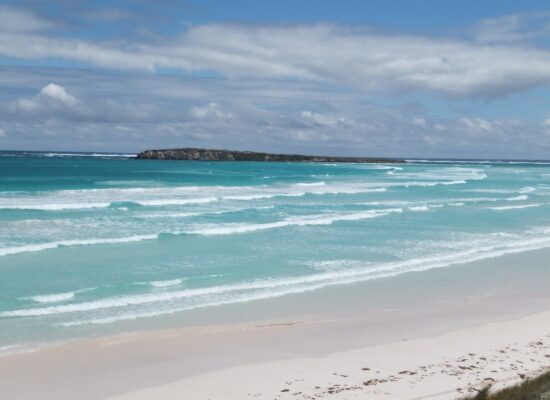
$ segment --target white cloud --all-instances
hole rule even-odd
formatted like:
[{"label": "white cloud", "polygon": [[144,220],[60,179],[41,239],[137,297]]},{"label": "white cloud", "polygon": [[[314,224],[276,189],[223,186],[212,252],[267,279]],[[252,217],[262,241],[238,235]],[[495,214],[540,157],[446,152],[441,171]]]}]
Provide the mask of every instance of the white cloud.
[{"label": "white cloud", "polygon": [[471,118],[465,117],[460,119],[460,121],[465,127],[469,129],[469,132],[477,133],[482,132],[482,133],[493,132],[495,128],[492,122],[485,120],[481,118]]},{"label": "white cloud", "polygon": [[[324,84],[291,80],[286,81],[207,79],[141,74],[125,74],[125,79],[120,79],[120,74],[78,69],[64,70],[62,75],[55,69],[3,67],[0,74],[0,125],[10,134],[2,141],[4,148],[46,149],[51,148],[99,151],[136,151],[151,147],[192,146],[335,155],[362,155],[406,157],[545,158],[550,152],[550,136],[541,121],[533,123],[511,119],[483,118],[482,109],[479,116],[451,117],[432,116],[433,111],[394,102],[384,106],[372,101],[361,92],[345,90]],[[64,94],[78,99],[76,104],[67,107]],[[55,82],[55,86],[48,87],[47,82]]]},{"label": "white cloud", "polygon": [[50,83],[40,89],[39,93],[35,96],[31,98],[22,98],[18,99],[12,104],[12,108],[23,112],[30,113],[43,111],[49,109],[59,109],[59,105],[63,108],[73,108],[78,105],[78,99],[68,93],[64,87],[53,83]]},{"label": "white cloud", "polygon": [[190,108],[191,115],[197,119],[215,118],[218,119],[231,119],[234,115],[230,112],[224,112],[221,107],[221,106],[214,102],[212,102],[205,106],[194,106]]},{"label": "white cloud", "polygon": [[325,127],[339,127],[343,128],[353,126],[354,122],[349,119],[341,117],[336,117],[329,115],[325,115],[320,113],[316,113],[309,110],[301,111],[301,116],[305,119],[317,125]]},{"label": "white cloud", "polygon": [[53,83],[50,83],[42,88],[40,91],[40,95],[59,101],[64,104],[68,106],[72,106],[77,103],[77,99],[66,91],[64,87]]},{"label": "white cloud", "polygon": [[153,42],[96,42],[74,39],[47,37],[29,33],[0,32],[0,55],[27,59],[60,58],[107,68],[154,71],[160,68],[177,68],[189,71],[213,70],[234,78],[239,77],[269,79],[292,78],[303,80],[341,84],[358,90],[380,92],[431,91],[454,96],[470,96],[493,97],[550,83],[550,52],[542,48],[500,45],[464,40],[406,35],[378,34],[368,30],[325,24],[291,26],[210,24],[191,27],[177,38],[158,39]]},{"label": "white cloud", "polygon": [[36,100],[32,99],[23,98],[21,99],[16,100],[14,105],[16,109],[17,109],[24,112],[32,112],[36,111],[40,109],[40,105],[39,104]]},{"label": "white cloud", "polygon": [[548,127],[550,127],[550,118],[547,119],[543,121],[543,126]]},{"label": "white cloud", "polygon": [[6,131],[2,128],[0,128],[0,138],[6,137],[7,135]]}]

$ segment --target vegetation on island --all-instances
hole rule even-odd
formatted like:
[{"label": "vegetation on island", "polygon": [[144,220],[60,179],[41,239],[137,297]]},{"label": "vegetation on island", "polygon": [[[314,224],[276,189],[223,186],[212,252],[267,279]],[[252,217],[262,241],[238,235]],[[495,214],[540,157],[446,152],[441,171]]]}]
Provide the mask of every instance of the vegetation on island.
[{"label": "vegetation on island", "polygon": [[173,160],[202,161],[244,161],[267,162],[333,162],[338,163],[342,162],[347,163],[402,163],[406,161],[402,160],[374,157],[347,157],[319,156],[292,154],[278,154],[258,152],[206,149],[188,148],[180,148],[176,149],[152,150],[145,150],[137,155],[136,159]]}]

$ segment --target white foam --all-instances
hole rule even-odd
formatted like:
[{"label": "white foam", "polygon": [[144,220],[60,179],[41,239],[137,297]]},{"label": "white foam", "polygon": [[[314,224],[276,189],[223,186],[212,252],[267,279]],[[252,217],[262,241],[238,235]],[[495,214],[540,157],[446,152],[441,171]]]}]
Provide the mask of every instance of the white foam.
[{"label": "white foam", "polygon": [[64,246],[78,246],[127,243],[151,240],[156,240],[161,233],[172,234],[226,235],[244,233],[262,230],[278,228],[289,226],[329,225],[337,221],[349,221],[374,218],[396,212],[402,212],[402,208],[395,208],[393,209],[371,210],[353,213],[337,214],[329,214],[289,217],[284,220],[269,223],[251,224],[219,224],[213,227],[201,228],[179,231],[170,231],[152,234],[131,236],[114,238],[100,238],[73,240],[65,240],[27,245],[10,247],[0,248],[0,256],[4,256],[22,253],[44,251],[58,248]]},{"label": "white foam", "polygon": [[309,194],[313,195],[338,194],[353,194],[364,193],[385,192],[387,189],[383,187],[376,187],[366,184],[341,184],[337,185],[317,184],[312,185],[300,184],[295,184],[295,188],[306,187],[310,188],[307,190],[293,191],[292,187],[285,191],[276,191],[274,188],[264,193],[241,195],[228,195],[222,196],[222,200],[240,200],[244,201],[266,199],[281,197],[301,197]]},{"label": "white foam", "polygon": [[353,166],[357,169],[378,170],[401,170],[404,168],[400,167],[391,165],[370,164],[369,164],[350,164]]},{"label": "white foam", "polygon": [[219,200],[215,197],[206,197],[204,198],[178,199],[170,199],[148,200],[143,200],[135,201],[135,203],[145,206],[162,206],[177,205],[200,204],[205,204],[215,202]]},{"label": "white foam", "polygon": [[177,212],[173,213],[159,212],[155,212],[153,213],[144,214],[142,213],[138,215],[137,216],[137,217],[146,219],[153,218],[186,218],[204,215],[209,213],[205,212]]},{"label": "white foam", "polygon": [[524,188],[516,189],[511,189],[489,188],[485,188],[467,189],[463,189],[460,191],[465,192],[484,193],[507,194],[515,194],[513,193],[520,194],[524,194],[533,192],[537,190],[536,188],[532,187],[522,187]]},{"label": "white foam", "polygon": [[31,299],[36,302],[41,303],[51,303],[62,302],[66,301],[71,300],[74,298],[75,294],[74,292],[67,292],[65,293],[60,293],[56,294],[44,295],[32,296]]},{"label": "white foam", "polygon": [[414,211],[428,211],[429,209],[429,207],[424,205],[422,206],[417,206],[409,207],[409,210]]},{"label": "white foam", "polygon": [[226,200],[244,200],[244,201],[248,200],[252,200],[267,199],[275,197],[275,195],[265,194],[256,194],[254,195],[235,195],[223,196],[222,198]]},{"label": "white foam", "polygon": [[159,187],[81,189],[56,191],[33,194],[17,193],[18,196],[0,197],[0,209],[62,210],[68,210],[109,207],[116,203],[133,203],[145,206],[173,206],[210,203],[222,200],[236,200],[245,201],[267,199],[277,197],[299,197],[308,194],[316,194],[363,193],[377,191],[385,191],[385,187],[378,187],[368,183],[360,182],[333,184],[329,185],[324,182],[307,182],[283,186],[202,186]]},{"label": "white foam", "polygon": [[412,159],[404,160],[409,163],[436,164],[452,164],[481,165],[490,165],[494,164],[499,165],[550,165],[550,161],[531,161],[527,160],[523,161],[517,161],[495,160],[440,160],[418,159],[419,160]]},{"label": "white foam", "polygon": [[315,182],[297,183],[292,186],[301,187],[311,187],[326,186],[326,183],[323,181],[319,181],[321,182]]},{"label": "white foam", "polygon": [[171,279],[173,280],[156,281],[152,281],[151,280],[150,285],[156,288],[162,288],[180,285],[183,282],[182,279]]},{"label": "white foam", "polygon": [[495,202],[503,200],[498,198],[482,197],[477,197],[473,198],[456,198],[438,199],[416,200],[387,200],[356,203],[359,205],[374,205],[414,207],[427,206],[433,208],[445,206],[441,202],[445,202],[449,205],[460,206],[470,203]]},{"label": "white foam", "polygon": [[322,271],[330,271],[344,268],[357,267],[367,264],[365,262],[357,260],[349,259],[337,259],[333,260],[317,261],[308,263],[311,267],[317,270]]},{"label": "white foam", "polygon": [[527,200],[530,198],[526,195],[522,195],[518,196],[512,197],[505,199],[508,201],[522,201]]},{"label": "white foam", "polygon": [[24,351],[26,349],[24,345],[20,344],[14,344],[12,345],[8,345],[0,346],[0,357],[1,357],[12,354],[13,353]]},{"label": "white foam", "polygon": [[126,158],[131,158],[136,157],[137,154],[133,154],[107,153],[59,153],[51,152],[49,153],[44,153],[43,156],[48,157],[89,157],[112,158],[119,158],[117,157]]},{"label": "white foam", "polygon": [[54,204],[24,204],[17,202],[20,200],[16,199],[11,202],[0,202],[0,209],[40,210],[48,211],[67,210],[83,209],[96,208],[104,208],[109,207],[111,203],[60,203]]},{"label": "white foam", "polygon": [[465,184],[467,183],[467,180],[461,179],[460,180],[440,181],[414,181],[404,182],[397,184],[391,184],[388,186],[400,187],[398,186],[408,187],[431,187],[441,185],[445,186]]},{"label": "white foam", "polygon": [[[130,202],[146,206],[173,206],[210,203],[222,200],[234,200],[247,201],[267,199],[277,197],[299,197],[308,194],[318,195],[333,194],[353,194],[385,191],[389,188],[396,187],[403,187],[447,185],[463,184],[470,180],[483,179],[487,176],[474,169],[453,169],[447,168],[441,173],[408,174],[403,176],[417,177],[422,179],[402,182],[373,182],[357,181],[340,183],[314,182],[301,182],[289,185],[273,186],[266,185],[252,186],[198,186],[152,187],[75,189],[27,194],[22,192],[16,196],[0,197],[0,208],[13,209],[61,210],[111,207],[114,203]],[[389,167],[390,172],[397,169],[393,167]]]},{"label": "white foam", "polygon": [[404,211],[400,208],[380,210],[371,210],[353,213],[341,214],[333,214],[289,217],[284,220],[269,223],[251,224],[220,224],[216,226],[207,228],[199,228],[195,230],[186,231],[185,233],[204,235],[223,235],[236,234],[293,226],[324,225],[329,225],[338,221],[352,221],[380,217],[391,213]]},{"label": "white foam", "polygon": [[269,206],[248,207],[238,208],[234,208],[216,211],[192,212],[165,212],[167,211],[144,213],[140,213],[137,217],[146,219],[161,218],[186,218],[207,215],[218,215],[230,213],[233,213],[250,210],[263,210],[272,209],[276,206],[271,205]]},{"label": "white foam", "polygon": [[153,240],[158,238],[158,234],[151,234],[149,235],[137,235],[125,237],[113,238],[81,239],[83,240],[66,240],[51,242],[11,247],[0,248],[0,256],[3,256],[31,252],[36,252],[53,249],[64,246],[80,246],[104,244],[109,244],[126,243],[137,242],[147,240]]},{"label": "white foam", "polygon": [[98,300],[74,304],[60,305],[29,309],[24,309],[0,312],[0,317],[19,317],[40,316],[63,313],[70,313],[123,307],[171,301],[182,299],[212,295],[217,295],[230,292],[270,288],[300,282],[301,278],[291,278],[280,280],[263,280],[195,289],[188,289],[177,291],[150,293],[135,295],[114,297]]},{"label": "white foam", "polygon": [[503,211],[508,210],[521,209],[538,207],[542,205],[538,203],[534,204],[529,204],[513,206],[509,206],[491,207],[487,207],[487,209]]},{"label": "white foam", "polygon": [[28,297],[21,298],[20,300],[30,299],[31,300],[38,303],[55,303],[69,301],[74,299],[77,294],[91,291],[97,289],[94,287],[90,288],[82,289],[75,291],[65,292],[59,293],[39,295]]},{"label": "white foam", "polygon": [[[470,180],[483,179],[487,176],[474,169],[446,169],[441,173],[408,174],[403,177],[418,177],[421,180],[368,182],[363,180],[349,182],[329,183],[323,181],[315,182],[301,182],[288,185],[230,186],[198,186],[152,187],[75,189],[26,194],[22,192],[17,195],[0,196],[0,208],[10,209],[59,210],[69,210],[93,208],[105,208],[117,203],[133,203],[145,206],[159,207],[166,206],[177,206],[197,204],[205,204],[220,201],[249,201],[266,199],[278,197],[299,197],[308,194],[317,195],[336,194],[354,194],[374,192],[385,192],[388,188],[401,187],[427,187],[439,185],[454,185],[463,184]],[[394,171],[393,166],[389,171]]]},{"label": "white foam", "polygon": [[[17,310],[0,313],[4,317],[45,315],[66,312],[74,312],[102,308],[123,307],[127,305],[161,303],[159,308],[149,311],[151,307],[147,307],[148,311],[117,314],[106,317],[81,319],[60,323],[64,326],[75,326],[89,324],[105,324],[125,320],[157,316],[186,310],[259,300],[314,290],[329,286],[391,277],[405,273],[416,272],[462,264],[500,256],[550,247],[550,239],[546,228],[543,237],[521,240],[522,235],[502,235],[509,240],[475,247],[473,243],[468,243],[464,246],[468,250],[463,250],[389,263],[382,263],[377,267],[357,267],[341,270],[333,270],[301,277],[261,280],[237,284],[151,295],[131,296],[118,299],[114,298],[82,304],[78,307],[60,306],[31,310]],[[192,303],[176,301],[191,298],[198,300]],[[215,300],[209,295],[214,295]]]}]

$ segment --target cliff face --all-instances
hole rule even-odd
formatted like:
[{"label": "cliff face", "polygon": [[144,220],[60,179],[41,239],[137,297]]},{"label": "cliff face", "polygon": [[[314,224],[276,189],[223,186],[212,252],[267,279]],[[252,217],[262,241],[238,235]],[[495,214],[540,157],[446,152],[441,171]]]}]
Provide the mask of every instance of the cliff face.
[{"label": "cliff face", "polygon": [[248,161],[271,162],[337,162],[360,163],[401,163],[405,161],[401,160],[379,158],[351,157],[310,156],[306,155],[282,154],[276,154],[242,151],[217,150],[190,148],[180,148],[178,149],[152,150],[147,150],[142,152],[137,155],[137,159],[172,160],[220,161]]}]

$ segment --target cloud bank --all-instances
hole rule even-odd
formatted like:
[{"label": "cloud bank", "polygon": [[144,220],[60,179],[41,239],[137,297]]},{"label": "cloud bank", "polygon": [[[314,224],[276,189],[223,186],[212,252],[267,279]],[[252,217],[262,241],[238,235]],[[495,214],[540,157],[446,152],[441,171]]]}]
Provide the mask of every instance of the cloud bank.
[{"label": "cloud bank", "polygon": [[[427,91],[453,96],[495,97],[550,83],[550,52],[543,49],[497,44],[486,44],[492,40],[485,39],[480,42],[445,38],[439,39],[418,36],[396,35],[383,35],[364,29],[325,24],[294,26],[262,26],[217,24],[191,27],[180,35],[150,42],[92,42],[39,35],[34,32],[0,31],[0,55],[24,59],[59,58],[98,67],[134,71],[161,71],[165,69],[180,69],[184,71],[215,71],[230,78],[285,79],[289,78],[346,85],[355,89],[380,92]],[[29,19],[25,26],[34,26]]]},{"label": "cloud bank", "polygon": [[[9,63],[0,64],[0,147],[12,148],[138,151],[147,147],[190,146],[332,154],[437,157],[547,158],[550,149],[549,114],[538,105],[537,116],[491,115],[491,104],[516,99],[519,108],[522,94],[537,91],[547,92],[550,81],[550,51],[537,41],[547,35],[548,14],[504,16],[480,21],[460,34],[434,36],[382,32],[363,27],[327,23],[309,24],[213,24],[189,25],[169,34],[140,34],[123,38],[107,37],[93,39],[84,35],[68,34],[64,25],[24,9],[0,6],[0,55]],[[116,22],[132,16],[124,10],[107,9],[86,17]],[[545,103],[530,96],[529,101]]]}]

